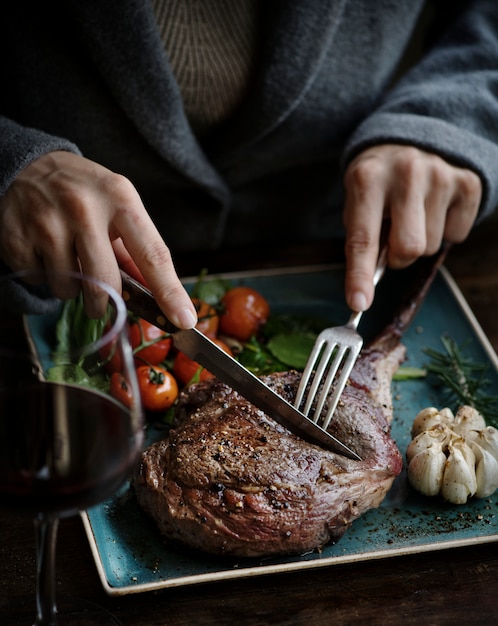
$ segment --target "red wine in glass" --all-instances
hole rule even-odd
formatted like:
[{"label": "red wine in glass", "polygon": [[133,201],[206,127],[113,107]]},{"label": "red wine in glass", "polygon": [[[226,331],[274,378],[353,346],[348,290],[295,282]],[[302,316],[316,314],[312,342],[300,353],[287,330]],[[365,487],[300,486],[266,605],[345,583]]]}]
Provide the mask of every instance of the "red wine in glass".
[{"label": "red wine in glass", "polygon": [[[56,273],[45,274],[22,272],[0,278],[0,501],[2,506],[32,515],[35,522],[37,554],[36,626],[55,626],[63,622],[57,611],[55,589],[55,559],[57,530],[59,518],[78,513],[105,500],[123,485],[137,460],[143,444],[143,416],[127,325],[127,311],[121,296],[106,284],[78,274]],[[48,307],[46,299],[40,299],[40,309],[27,316],[21,305],[24,288],[28,293],[32,285],[66,283],[69,278],[76,287],[78,306],[71,308],[75,299],[64,305],[54,300],[55,311]],[[119,373],[128,389],[127,404],[123,404],[110,394],[108,358],[109,354],[118,355]],[[84,314],[90,298],[91,302],[92,320]],[[96,309],[101,311],[99,322],[94,323]],[[4,295],[10,290],[15,294],[12,300]],[[77,624],[91,623],[78,618]],[[33,303],[33,298],[26,296],[25,301]]]}]

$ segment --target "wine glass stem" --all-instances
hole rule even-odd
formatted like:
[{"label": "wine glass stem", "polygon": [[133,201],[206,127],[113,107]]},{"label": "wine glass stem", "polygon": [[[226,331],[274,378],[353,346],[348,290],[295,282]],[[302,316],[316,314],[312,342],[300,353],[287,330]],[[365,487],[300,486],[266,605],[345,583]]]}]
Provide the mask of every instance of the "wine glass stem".
[{"label": "wine glass stem", "polygon": [[56,542],[59,519],[56,517],[39,514],[35,519],[37,576],[36,581],[36,594],[37,612],[35,626],[56,626],[57,622],[56,613],[57,613],[55,595],[55,562]]}]

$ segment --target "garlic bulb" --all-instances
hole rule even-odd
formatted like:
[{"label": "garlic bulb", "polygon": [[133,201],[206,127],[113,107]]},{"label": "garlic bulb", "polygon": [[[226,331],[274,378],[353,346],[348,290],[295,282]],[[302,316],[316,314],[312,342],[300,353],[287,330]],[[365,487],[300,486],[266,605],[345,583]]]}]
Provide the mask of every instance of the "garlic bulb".
[{"label": "garlic bulb", "polygon": [[412,428],[412,440],[407,448],[406,455],[408,463],[408,478],[412,486],[424,495],[433,496],[440,494],[445,500],[457,504],[464,503],[473,496],[481,498],[490,496],[498,487],[498,430],[486,426],[483,416],[472,407],[466,405],[459,408],[455,416],[449,408],[439,410],[434,407],[428,407],[419,412],[414,420]]}]

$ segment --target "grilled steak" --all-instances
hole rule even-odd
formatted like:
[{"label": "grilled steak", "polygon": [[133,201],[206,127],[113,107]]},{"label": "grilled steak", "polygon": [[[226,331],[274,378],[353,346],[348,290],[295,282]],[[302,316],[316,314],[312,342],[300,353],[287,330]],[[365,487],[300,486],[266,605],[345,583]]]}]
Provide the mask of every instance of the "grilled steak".
[{"label": "grilled steak", "polygon": [[[151,446],[143,454],[133,483],[139,504],[153,517],[162,533],[167,537],[207,552],[248,557],[306,552],[338,539],[363,512],[380,504],[402,467],[401,455],[389,434],[391,415],[390,380],[404,353],[404,348],[397,342],[387,349],[374,345],[362,353],[330,426],[330,431],[359,454],[363,461],[353,461],[304,441],[268,417],[219,380],[205,381],[194,385],[181,395],[177,425],[166,439]],[[292,371],[266,376],[264,381],[289,401],[293,401],[301,375]]]}]

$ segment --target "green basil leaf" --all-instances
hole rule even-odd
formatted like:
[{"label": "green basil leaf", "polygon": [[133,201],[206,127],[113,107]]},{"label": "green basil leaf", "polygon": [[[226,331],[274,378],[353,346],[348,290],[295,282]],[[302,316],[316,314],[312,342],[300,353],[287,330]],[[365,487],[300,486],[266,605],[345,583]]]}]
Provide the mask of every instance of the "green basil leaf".
[{"label": "green basil leaf", "polygon": [[267,347],[270,353],[276,357],[277,359],[291,368],[299,370],[303,370],[306,364],[316,338],[314,334],[305,333],[295,334],[284,333],[273,336],[268,342]]}]

